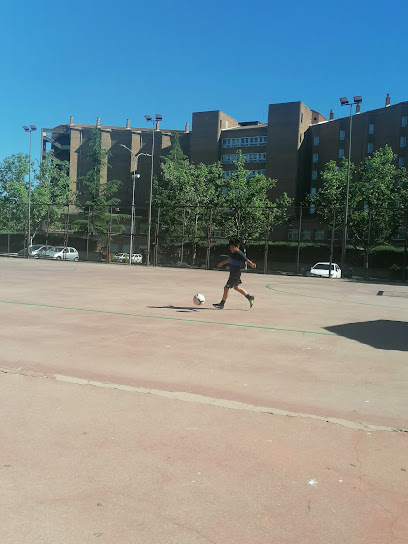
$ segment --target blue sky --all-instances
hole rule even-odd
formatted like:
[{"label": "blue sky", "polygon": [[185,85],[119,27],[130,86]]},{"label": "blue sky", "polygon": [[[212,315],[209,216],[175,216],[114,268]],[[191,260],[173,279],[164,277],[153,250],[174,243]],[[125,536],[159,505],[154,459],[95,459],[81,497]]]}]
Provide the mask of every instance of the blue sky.
[{"label": "blue sky", "polygon": [[[284,2],[260,0],[253,2],[212,0],[206,1],[123,0],[118,2],[79,0],[52,3],[41,0],[16,0],[3,3],[0,24],[1,77],[0,96],[0,160],[9,154],[28,151],[28,137],[22,129],[22,124],[34,124],[38,127],[49,127],[68,122],[71,114],[77,123],[94,123],[99,115],[103,125],[123,125],[129,117],[133,126],[145,126],[144,114],[162,113],[164,119],[162,128],[184,128],[193,111],[221,109],[239,120],[266,120],[268,103],[301,100],[327,117],[332,108],[336,117],[343,116],[338,100],[340,96],[363,95],[362,111],[383,106],[389,91],[392,103],[408,100],[407,39],[407,2],[400,0],[345,1],[317,0],[310,2],[288,0]],[[39,157],[40,135],[39,131],[33,135],[33,156]]]}]

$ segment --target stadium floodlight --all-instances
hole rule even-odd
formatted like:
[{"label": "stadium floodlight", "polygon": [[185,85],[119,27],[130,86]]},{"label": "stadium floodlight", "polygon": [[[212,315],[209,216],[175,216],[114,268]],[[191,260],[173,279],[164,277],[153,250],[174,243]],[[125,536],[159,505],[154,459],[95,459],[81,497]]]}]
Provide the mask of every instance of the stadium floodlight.
[{"label": "stadium floodlight", "polygon": [[361,104],[362,102],[362,97],[360,96],[354,96],[354,104]]},{"label": "stadium floodlight", "polygon": [[155,120],[158,121],[162,121],[162,119],[163,119],[161,114],[156,114],[155,116]]},{"label": "stadium floodlight", "polygon": [[30,125],[30,127],[32,131],[36,131],[37,129],[35,125]]},{"label": "stadium floodlight", "polygon": [[30,132],[30,130],[28,126],[23,126],[23,128],[25,131],[26,132]]},{"label": "stadium floodlight", "polygon": [[152,117],[148,115],[143,116],[145,117],[146,121],[150,122],[151,120],[152,122]]},{"label": "stadium floodlight", "polygon": [[350,104],[348,102],[348,101],[347,97],[344,97],[340,98],[341,107],[342,106]]}]

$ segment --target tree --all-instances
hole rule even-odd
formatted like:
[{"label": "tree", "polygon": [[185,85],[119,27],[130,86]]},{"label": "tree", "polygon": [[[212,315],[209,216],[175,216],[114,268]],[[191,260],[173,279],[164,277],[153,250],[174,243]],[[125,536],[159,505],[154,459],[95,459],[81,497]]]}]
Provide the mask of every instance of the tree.
[{"label": "tree", "polygon": [[[308,199],[309,203],[315,208],[317,217],[321,224],[330,225],[331,231],[330,262],[332,262],[333,258],[334,235],[337,228],[344,228],[347,178],[348,159],[342,158],[339,168],[335,160],[327,163],[322,174],[323,186],[318,190],[316,194]],[[350,217],[353,211],[357,205],[360,197],[358,193],[358,189],[354,183],[350,183],[349,197],[348,216]],[[354,163],[350,163],[350,179],[352,179],[355,171]]]},{"label": "tree", "polygon": [[360,198],[359,206],[354,208],[350,217],[350,231],[355,245],[365,250],[365,270],[367,270],[370,250],[375,246],[384,243],[388,243],[401,226],[408,207],[408,181],[406,169],[397,169],[394,163],[396,157],[388,145],[364,159],[359,168],[359,177],[356,183],[356,192]]},{"label": "tree", "polygon": [[102,149],[100,128],[94,127],[91,132],[89,140],[90,151],[87,156],[90,166],[86,175],[80,179],[80,185],[81,189],[78,196],[78,205],[83,212],[84,217],[76,220],[73,224],[76,231],[85,235],[90,234],[94,236],[100,241],[110,237],[110,232],[123,232],[125,228],[121,223],[127,215],[112,214],[113,209],[115,209],[121,200],[112,196],[117,192],[121,182],[117,180],[111,180],[101,183],[102,175],[102,170],[108,166],[108,158],[111,151]]},{"label": "tree", "polygon": [[246,243],[250,240],[259,240],[263,235],[267,227],[282,222],[285,218],[291,200],[285,193],[274,202],[268,198],[268,194],[276,185],[277,181],[258,174],[252,175],[244,168],[245,160],[240,150],[235,162],[236,168],[230,177],[223,180],[223,185],[221,193],[220,204],[223,210],[220,220],[220,226],[226,234],[238,236]]},{"label": "tree", "polygon": [[23,231],[28,217],[28,183],[26,183],[26,177],[28,173],[28,163],[29,159],[28,155],[19,153],[6,157],[0,164],[0,226],[1,230],[5,230],[10,229],[11,232]]},{"label": "tree", "polygon": [[[64,206],[73,202],[69,186],[68,163],[58,161],[50,151],[43,159],[39,167],[33,162],[32,167],[31,201],[30,212],[31,245],[37,233],[42,230],[44,223],[48,221],[49,227],[59,226],[62,211]],[[25,230],[27,226],[28,212],[28,192],[29,188],[27,180],[29,156],[22,154],[17,154],[5,158],[0,165],[0,224],[2,229],[8,227],[10,217],[10,231],[16,232]]]},{"label": "tree", "polygon": [[209,222],[210,209],[217,205],[217,195],[221,192],[222,174],[222,169],[219,164],[207,166],[202,164],[197,166],[190,164],[188,160],[183,154],[179,144],[178,135],[172,137],[172,145],[168,156],[163,159],[160,181],[155,180],[155,192],[154,205],[156,209],[160,209],[160,231],[168,240],[184,238],[191,243],[192,251],[192,258],[194,263],[196,251],[196,244],[198,233],[204,233]]}]

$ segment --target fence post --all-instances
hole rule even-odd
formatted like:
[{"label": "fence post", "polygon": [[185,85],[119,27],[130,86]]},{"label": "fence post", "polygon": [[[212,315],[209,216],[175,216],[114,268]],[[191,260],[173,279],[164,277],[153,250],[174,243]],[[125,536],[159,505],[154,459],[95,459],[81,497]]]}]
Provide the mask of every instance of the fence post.
[{"label": "fence post", "polygon": [[46,237],[46,253],[48,250],[48,246],[49,228],[49,217],[50,209],[50,205],[48,202],[47,207],[47,220]]},{"label": "fence post", "polygon": [[406,225],[405,239],[404,244],[403,264],[402,279],[402,280],[405,284],[406,278],[407,256],[408,242],[408,225]]},{"label": "fence post", "polygon": [[300,274],[299,273],[300,253],[301,234],[302,226],[302,213],[303,209],[301,205],[300,210],[299,220],[298,237],[297,255],[296,270],[296,275]]},{"label": "fence post", "polygon": [[90,221],[90,206],[88,206],[88,218],[87,233],[86,250],[86,261],[88,261],[89,251],[89,239]]},{"label": "fence post", "polygon": [[111,258],[111,242],[112,224],[112,220],[113,208],[111,205],[110,210],[110,218],[108,230],[108,234],[107,253],[106,251],[107,257],[107,262],[109,265]]},{"label": "fence post", "polygon": [[334,210],[333,215],[333,220],[331,238],[330,252],[329,267],[329,280],[331,277],[331,271],[333,259],[334,241],[334,236],[335,224],[336,214]]},{"label": "fence post", "polygon": [[210,269],[209,268],[210,259],[211,241],[212,218],[212,208],[210,209],[210,213],[209,224],[207,230],[207,242],[206,261],[206,270]]},{"label": "fence post", "polygon": [[265,236],[265,242],[264,261],[264,274],[268,273],[267,272],[268,259],[269,243],[269,239],[270,219],[270,210],[268,213],[268,221]]},{"label": "fence post", "polygon": [[9,205],[9,210],[8,227],[8,235],[7,250],[8,255],[10,252],[10,237],[11,219],[11,202]]},{"label": "fence post", "polygon": [[367,243],[366,251],[365,252],[364,273],[364,280],[367,280],[368,278],[369,255],[370,236],[371,234],[371,210],[369,210],[368,221]]},{"label": "fence post", "polygon": [[157,217],[157,222],[155,232],[155,243],[154,262],[154,266],[158,266],[158,250],[159,238],[160,218],[160,207],[158,208]]},{"label": "fence post", "polygon": [[183,264],[184,250],[184,246],[185,228],[185,205],[183,208],[183,216],[182,233],[181,250],[181,254],[180,261],[181,267]]}]

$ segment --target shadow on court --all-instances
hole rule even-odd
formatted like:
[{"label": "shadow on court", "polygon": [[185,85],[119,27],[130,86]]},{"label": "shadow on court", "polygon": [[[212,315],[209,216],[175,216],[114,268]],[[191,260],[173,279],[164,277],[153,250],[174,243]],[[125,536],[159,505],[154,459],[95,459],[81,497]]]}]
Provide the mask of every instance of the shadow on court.
[{"label": "shadow on court", "polygon": [[[169,305],[167,306],[147,306],[147,308],[152,309],[166,309],[173,310],[177,312],[199,312],[207,310],[218,312],[221,311],[217,309],[212,307],[213,308],[205,307],[184,307]],[[245,310],[233,308],[225,308],[222,311],[228,310],[233,311],[243,311]]]},{"label": "shadow on court", "polygon": [[357,323],[351,323],[328,327],[325,328],[326,330],[336,334],[382,350],[408,351],[408,322],[385,320],[370,321]]}]

